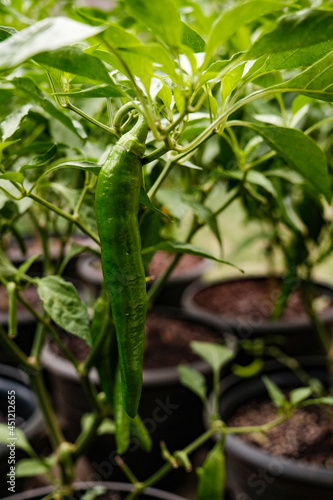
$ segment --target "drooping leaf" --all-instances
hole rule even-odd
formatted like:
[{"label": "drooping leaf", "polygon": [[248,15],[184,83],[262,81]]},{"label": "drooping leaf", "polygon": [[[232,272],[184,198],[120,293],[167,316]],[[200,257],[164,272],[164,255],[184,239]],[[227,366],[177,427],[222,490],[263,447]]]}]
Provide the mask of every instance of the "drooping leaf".
[{"label": "drooping leaf", "polygon": [[178,11],[175,4],[172,0],[163,0],[163,2],[154,2],[154,4],[149,0],[126,0],[126,5],[131,15],[149,29],[171,48],[176,50],[180,45],[182,37],[182,25]]},{"label": "drooping leaf", "polygon": [[80,23],[69,18],[58,16],[60,17],[48,18],[44,19],[14,34],[9,38],[0,43],[0,69],[4,70],[16,67],[28,59],[46,51],[56,50],[60,48],[80,41],[97,34],[104,30],[106,26],[95,27]]},{"label": "drooping leaf", "polygon": [[192,244],[174,241],[165,241],[156,245],[142,249],[142,254],[146,254],[155,252],[161,250],[172,253],[185,253],[198,256],[203,258],[207,258],[213,260],[217,262],[226,264],[236,268],[239,270],[239,268],[231,263],[217,258],[213,256],[210,252],[204,249]]},{"label": "drooping leaf", "polygon": [[91,55],[87,54],[77,47],[66,46],[54,51],[47,51],[37,55],[35,59],[39,64],[52,67],[71,74],[83,76],[93,81],[101,82],[110,84],[111,78],[106,68],[101,60]]},{"label": "drooping leaf", "polygon": [[91,347],[91,339],[89,323],[89,316],[86,304],[80,298],[73,284],[65,280],[59,276],[46,276],[37,280],[37,291],[39,296],[43,303],[44,308],[54,322],[66,331],[75,335],[84,340]]},{"label": "drooping leaf", "polygon": [[225,460],[223,444],[219,442],[209,451],[203,465],[199,470],[199,480],[197,496],[198,500],[224,500],[225,487],[226,479]]},{"label": "drooping leaf", "polygon": [[[101,166],[93,162],[85,161],[68,161],[70,162],[65,162],[54,166],[47,170],[40,176],[36,182],[39,182],[51,173],[63,169],[71,168],[83,170],[90,172],[97,176],[100,172]],[[26,165],[22,167],[21,166],[21,170],[27,170],[25,169],[35,168],[36,165]]]}]

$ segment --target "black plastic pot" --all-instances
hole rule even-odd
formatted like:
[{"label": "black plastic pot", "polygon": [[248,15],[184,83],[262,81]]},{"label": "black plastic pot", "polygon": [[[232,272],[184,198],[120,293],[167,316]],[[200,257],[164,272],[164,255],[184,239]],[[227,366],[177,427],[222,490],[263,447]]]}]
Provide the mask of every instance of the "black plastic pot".
[{"label": "black plastic pot", "polygon": [[[16,424],[25,434],[28,440],[32,442],[37,440],[43,426],[42,417],[34,394],[29,386],[26,378],[23,373],[16,368],[4,365],[0,365],[0,409],[2,414],[7,418],[9,407],[8,394],[13,395],[11,391],[15,391],[15,408]],[[15,459],[15,464],[23,456],[23,452],[18,448],[13,446],[12,449],[8,447],[4,444],[0,444],[0,475],[3,479],[2,487],[0,490],[0,498],[8,493],[8,489],[5,486],[9,478],[7,475],[10,471],[10,464],[7,462]],[[16,484],[16,491],[20,491],[23,482],[17,478],[15,482]],[[10,438],[9,432],[7,437]],[[9,439],[8,443],[12,442]]]},{"label": "black plastic pot", "polygon": [[[103,482],[103,484],[94,482],[88,482],[86,483],[78,483],[76,486],[76,490],[75,499],[79,500],[84,493],[96,486],[103,486],[107,492],[122,493],[122,494],[119,500],[124,500],[127,493],[129,493],[132,489],[131,485],[122,483],[112,482]],[[40,500],[48,494],[52,493],[52,489],[49,487],[43,487],[23,493],[6,497],[4,500]],[[141,500],[185,500],[184,498],[153,488],[147,488],[145,492],[138,497]],[[96,500],[103,497],[97,496]]]},{"label": "black plastic pot", "polygon": [[[153,442],[153,450],[148,455],[139,449],[136,442],[131,443],[130,450],[124,456],[126,461],[140,479],[146,477],[156,471],[165,461],[161,458],[160,441],[164,440],[170,450],[180,449],[188,444],[204,430],[201,416],[202,406],[201,399],[180,383],[178,369],[174,366],[155,369],[143,370],[143,389],[139,412],[151,435]],[[45,368],[49,374],[57,412],[69,439],[74,440],[80,431],[80,421],[83,414],[90,410],[88,402],[79,384],[78,377],[72,365],[64,359],[57,357],[48,344],[43,352],[42,360]],[[97,479],[112,480],[124,477],[116,464],[115,457],[116,453],[114,437],[109,434],[98,438],[88,452],[88,457],[97,475]],[[207,364],[201,361],[195,361],[188,365],[206,375],[208,382],[211,376],[211,370]],[[91,377],[94,383],[98,386],[98,378],[96,370],[92,370]],[[198,322],[191,319],[194,329]],[[215,330],[218,339],[220,334]],[[181,314],[181,318],[187,317]],[[164,311],[166,315],[170,314]]]},{"label": "black plastic pot", "polygon": [[[235,435],[227,435],[225,444],[227,476],[227,481],[232,500],[331,500],[333,491],[333,470],[328,468],[311,466],[297,461],[272,455],[263,451],[259,448],[243,441]],[[254,398],[264,397],[267,393],[261,378],[243,379],[234,376],[230,376],[222,381],[220,388],[220,413],[224,421],[228,420],[240,406]],[[294,373],[277,363],[272,362],[267,364],[264,373],[283,390],[297,387],[302,385]],[[327,373],[324,359],[314,358],[303,363],[304,368],[313,377],[319,378],[323,382],[327,382]]]},{"label": "black plastic pot", "polygon": [[[202,259],[196,266],[192,266],[182,271],[182,273],[170,276],[159,295],[158,296],[155,301],[156,306],[176,307],[180,305],[181,297],[184,291],[191,283],[200,278],[209,266],[209,261],[206,259]],[[80,256],[77,262],[77,274],[81,280],[93,287],[97,295],[100,293],[103,278],[100,261],[96,256],[85,254]],[[147,290],[151,287],[154,282],[154,279],[147,283]]]},{"label": "black plastic pot", "polygon": [[[275,321],[265,319],[265,315],[267,304],[263,303],[258,304],[257,308],[254,312],[251,320],[245,319],[241,317],[230,317],[221,315],[214,311],[199,305],[196,301],[196,295],[209,289],[211,294],[215,291],[218,295],[218,289],[221,285],[227,287],[235,282],[244,283],[250,280],[254,280],[259,283],[263,283],[267,282],[268,278],[264,276],[249,276],[249,277],[229,279],[206,284],[200,281],[196,281],[185,290],[182,299],[182,306],[184,310],[189,316],[200,319],[225,332],[231,332],[237,340],[252,339],[265,336],[271,339],[281,337],[283,340],[282,347],[285,352],[290,355],[302,356],[303,355],[323,354],[319,339],[310,320],[306,317],[287,319],[282,318]],[[318,295],[328,298],[333,302],[333,288],[328,285],[320,283],[315,283],[315,290]],[[320,318],[324,325],[328,328],[333,324],[333,305],[320,314]],[[272,304],[276,299],[275,295],[268,299]]]}]

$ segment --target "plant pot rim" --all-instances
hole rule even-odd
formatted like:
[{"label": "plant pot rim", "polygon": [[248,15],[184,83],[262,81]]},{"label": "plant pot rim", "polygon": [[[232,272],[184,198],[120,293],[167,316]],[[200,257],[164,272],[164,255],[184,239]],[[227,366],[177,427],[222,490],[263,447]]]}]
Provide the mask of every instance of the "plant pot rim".
[{"label": "plant pot rim", "polygon": [[[104,486],[108,490],[113,491],[126,492],[130,492],[132,489],[132,485],[128,483],[112,482],[81,482],[75,483],[75,490],[83,490],[97,486]],[[44,496],[52,492],[52,487],[48,486],[43,487],[39,488],[33,490],[15,494],[5,498],[2,500],[33,500],[39,497]],[[169,492],[165,492],[161,490],[148,487],[143,494],[144,495],[150,496],[153,498],[164,500],[185,500],[184,498]]]},{"label": "plant pot rim", "polygon": [[[19,427],[24,433],[28,440],[34,436],[44,428],[44,424],[41,412],[39,408],[37,400],[29,384],[28,376],[19,369],[10,365],[0,364],[0,378],[8,380],[8,387],[11,381],[15,383],[15,387],[19,385],[24,388],[24,392],[29,391],[29,402],[33,403],[34,409],[31,414]],[[15,393],[16,403],[16,407],[19,397],[25,400],[27,399],[17,392]],[[5,454],[6,450],[5,445],[0,446],[0,455]],[[25,397],[28,397],[27,393]]]},{"label": "plant pot rim", "polygon": [[[195,281],[187,287],[182,296],[182,309],[190,316],[199,318],[200,317],[209,324],[217,328],[237,333],[243,328],[249,328],[258,334],[263,334],[268,331],[273,334],[280,333],[283,329],[285,336],[296,331],[300,332],[305,328],[309,328],[310,322],[307,317],[295,319],[291,321],[287,319],[280,319],[276,321],[265,320],[267,319],[257,321],[242,319],[238,319],[231,316],[224,316],[208,309],[204,308],[197,304],[194,300],[195,295],[200,291],[205,289],[230,283],[246,281],[264,281],[268,279],[268,275],[250,275],[246,276],[234,277],[222,279],[207,282],[200,279]],[[317,290],[327,296],[333,298],[333,288],[330,284],[317,281],[314,284]],[[321,320],[325,323],[333,321],[333,305],[319,315]],[[271,277],[282,281],[284,277],[276,275]]]},{"label": "plant pot rim", "polygon": [[[43,366],[48,369],[57,376],[74,381],[78,381],[79,377],[73,365],[66,359],[55,354],[50,347],[50,340],[48,340],[43,349],[41,359]],[[143,387],[151,387],[165,385],[176,385],[180,384],[180,377],[177,366],[163,367],[143,370]],[[158,307],[155,311],[165,315],[176,314],[176,316],[194,322],[198,322],[209,327],[214,328],[214,327],[197,318],[194,318],[176,308],[170,308]],[[204,360],[198,360],[187,363],[188,366],[195,370],[200,372],[205,375],[211,373],[211,368]],[[94,366],[90,372],[90,376],[91,380],[94,384],[98,384],[99,380],[97,371]]]},{"label": "plant pot rim", "polygon": [[[262,468],[266,471],[268,464],[270,469],[278,471],[281,470],[284,478],[288,479],[292,478],[304,483],[313,483],[313,481],[326,487],[333,487],[333,468],[328,468],[321,466],[310,465],[303,462],[292,459],[277,456],[263,450],[250,443],[245,442],[235,435],[226,434],[225,447],[226,454],[231,452],[240,462],[255,463],[256,468]],[[254,381],[257,377],[249,379],[243,379],[234,375],[230,375],[220,382],[219,391],[220,396],[234,386],[237,382],[246,384]],[[305,356],[296,359],[303,365],[317,369],[323,368],[325,364],[325,356]],[[289,369],[280,363],[274,360],[265,363],[263,372],[267,374],[285,371],[292,373]],[[209,403],[211,406],[212,398],[211,394]],[[207,427],[207,419],[205,415],[205,424]]]}]

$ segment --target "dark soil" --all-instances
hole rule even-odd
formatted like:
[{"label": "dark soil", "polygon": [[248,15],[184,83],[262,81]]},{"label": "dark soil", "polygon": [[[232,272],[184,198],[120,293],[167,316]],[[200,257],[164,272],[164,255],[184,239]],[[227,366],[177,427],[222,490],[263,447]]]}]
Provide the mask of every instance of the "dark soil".
[{"label": "dark soil", "polygon": [[[297,410],[289,420],[273,428],[265,435],[261,433],[239,435],[240,438],[259,447],[263,450],[274,455],[301,461],[309,465],[328,467],[333,467],[333,408],[329,406],[322,407],[313,405]],[[240,407],[234,415],[227,422],[228,426],[244,426],[261,425],[277,418],[277,409],[270,400],[256,400]]]},{"label": "dark soil", "polygon": [[[159,315],[156,313],[148,313],[146,323],[146,333],[144,359],[144,369],[153,369],[171,366],[176,366],[182,363],[198,360],[198,358],[192,351],[189,344],[192,340],[211,342],[220,342],[222,338],[220,333],[209,327],[192,321],[186,321],[182,319],[177,319]],[[70,349],[75,355],[79,361],[84,361],[89,353],[89,347],[80,339],[72,335],[66,334],[63,339]],[[58,346],[53,343],[51,345],[53,351],[62,356],[62,354]]]},{"label": "dark soil", "polygon": [[[157,251],[154,255],[148,267],[148,271],[149,275],[155,276],[159,276],[167,267],[171,262],[175,255],[161,251]],[[177,265],[170,275],[176,277],[185,275],[191,272],[200,264],[201,264],[203,259],[197,256],[188,254],[184,254],[180,259]]]},{"label": "dark soil", "polygon": [[[269,320],[273,311],[275,303],[279,296],[279,291],[281,284],[275,280],[261,280],[250,279],[231,282],[227,282],[215,285],[198,292],[194,297],[194,301],[203,308],[224,316],[234,318],[240,318],[244,320],[260,319]],[[286,307],[283,312],[281,318],[291,320],[297,320],[308,317],[299,292],[296,290],[290,297]]]}]

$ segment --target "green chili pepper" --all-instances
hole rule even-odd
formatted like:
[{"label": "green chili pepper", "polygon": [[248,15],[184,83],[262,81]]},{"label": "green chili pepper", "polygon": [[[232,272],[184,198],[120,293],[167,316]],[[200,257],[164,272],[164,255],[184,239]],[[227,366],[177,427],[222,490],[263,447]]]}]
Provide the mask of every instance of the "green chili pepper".
[{"label": "green chili pepper", "polygon": [[202,467],[198,472],[200,477],[198,489],[198,500],[224,500],[225,482],[225,462],[224,455],[223,444],[220,440],[208,454]]},{"label": "green chili pepper", "polygon": [[138,220],[139,198],[142,181],[142,168],[141,159],[145,150],[145,142],[147,135],[147,124],[140,113],[137,123],[129,132],[123,135],[112,149],[100,171],[97,182],[95,203],[97,220],[101,244],[101,253],[103,276],[110,298],[113,319],[116,330],[122,385],[124,407],[129,416],[134,417],[138,409],[142,386],[142,370],[144,335],[144,328],[147,303],[145,274],[141,258],[141,244]]}]

